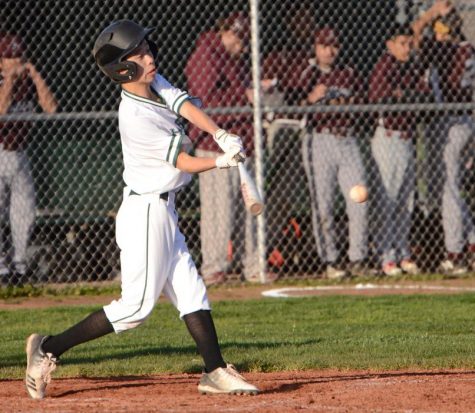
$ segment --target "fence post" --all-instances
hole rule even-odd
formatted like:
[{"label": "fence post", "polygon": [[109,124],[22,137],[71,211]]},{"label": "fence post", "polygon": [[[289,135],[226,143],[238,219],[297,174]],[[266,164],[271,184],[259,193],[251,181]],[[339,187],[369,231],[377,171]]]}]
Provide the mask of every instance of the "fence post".
[{"label": "fence post", "polygon": [[[253,105],[255,157],[255,162],[256,184],[264,199],[264,182],[263,157],[262,111],[260,77],[260,48],[259,25],[259,0],[250,0],[251,36],[252,75],[253,85]],[[266,225],[265,216],[265,211],[257,217],[257,236],[259,259],[259,275],[262,283],[266,283],[266,238],[265,229]]]}]

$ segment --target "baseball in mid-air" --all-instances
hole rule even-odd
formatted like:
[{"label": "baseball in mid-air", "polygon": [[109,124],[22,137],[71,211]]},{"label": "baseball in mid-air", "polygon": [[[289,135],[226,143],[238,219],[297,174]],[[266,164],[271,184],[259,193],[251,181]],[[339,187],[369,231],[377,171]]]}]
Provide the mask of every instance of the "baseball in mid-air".
[{"label": "baseball in mid-air", "polygon": [[366,202],[366,201],[368,197],[368,191],[365,185],[356,185],[351,188],[351,189],[349,194],[351,199],[355,202],[357,203],[361,203]]}]

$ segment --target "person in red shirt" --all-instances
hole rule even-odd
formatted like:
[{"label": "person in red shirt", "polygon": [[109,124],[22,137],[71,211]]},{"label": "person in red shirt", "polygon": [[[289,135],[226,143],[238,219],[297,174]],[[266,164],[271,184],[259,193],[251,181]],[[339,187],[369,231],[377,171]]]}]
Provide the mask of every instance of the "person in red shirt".
[{"label": "person in red shirt", "polygon": [[[303,139],[302,148],[303,162],[308,181],[311,199],[313,229],[319,256],[326,265],[326,278],[337,279],[342,278],[349,274],[359,277],[367,272],[366,262],[368,251],[367,213],[367,203],[356,203],[350,199],[350,189],[357,185],[366,186],[365,174],[356,136],[354,114],[331,112],[326,113],[316,112],[308,117],[308,125],[312,131]],[[353,68],[336,64],[340,48],[340,43],[337,32],[333,28],[324,27],[316,31],[314,39],[315,58],[310,60],[304,69],[300,71],[299,85],[293,93],[300,103],[306,105],[335,105],[353,103],[361,99],[362,87],[361,79]],[[334,207],[335,191],[338,184],[345,198],[349,223],[349,269],[345,268],[341,262],[336,243]]]},{"label": "person in red shirt", "polygon": [[[376,237],[378,250],[382,255],[382,272],[388,276],[396,276],[404,272],[414,274],[419,272],[418,265],[412,260],[409,244],[409,235],[414,205],[415,181],[415,169],[414,142],[417,124],[419,120],[417,114],[412,112],[388,112],[379,114],[377,125],[371,144],[372,152],[380,175],[381,185],[376,194],[376,204],[378,221],[376,226],[378,229]],[[386,43],[387,49],[375,65],[370,77],[369,98],[371,102],[385,104],[414,103],[428,98],[429,94],[423,85],[423,73],[416,60],[413,59],[413,30],[409,24],[395,24],[389,31]]]},{"label": "person in red shirt", "polygon": [[[473,143],[474,124],[471,110],[467,111],[436,112],[426,130],[427,178],[428,190],[435,209],[441,207],[446,256],[440,265],[439,271],[449,276],[462,276],[470,270],[475,270],[475,229],[468,205],[461,195],[461,177],[463,170],[465,152]],[[469,103],[473,100],[475,73],[475,48],[465,38],[462,32],[463,20],[451,2],[439,0],[413,23],[418,47],[428,75],[427,80],[437,102],[444,103]],[[422,35],[426,26],[431,28],[431,34],[427,36]]]},{"label": "person in red shirt", "polygon": [[[25,121],[9,121],[0,123],[0,210],[7,208],[7,188],[10,192],[9,214],[14,253],[12,259],[14,265],[11,271],[4,256],[0,256],[0,276],[3,281],[10,284],[20,282],[27,271],[26,252],[28,242],[35,216],[35,193],[28,159],[25,152],[30,124]],[[27,60],[25,55],[26,49],[22,40],[18,35],[3,33],[0,37],[0,114],[30,113],[40,109],[47,113],[56,112],[57,104],[43,77],[31,62]],[[0,227],[0,255],[3,250],[3,232]]]},{"label": "person in red shirt", "polygon": [[[218,22],[217,29],[201,34],[196,43],[195,48],[188,60],[185,69],[189,93],[200,98],[206,107],[244,107],[252,104],[252,98],[250,62],[247,56],[247,49],[250,32],[248,17],[241,13],[234,13]],[[210,171],[199,175],[201,211],[201,239],[202,261],[201,272],[207,286],[224,282],[229,266],[229,259],[233,233],[239,222],[238,215],[243,209],[239,205],[240,197],[239,176],[237,171]],[[248,158],[247,167],[252,168],[251,160],[254,144],[252,114],[234,114],[218,114],[213,117],[224,129],[232,132],[241,137]],[[244,256],[244,276],[247,281],[260,282],[258,251],[256,244],[255,218],[246,213],[244,228],[245,237]],[[189,136],[195,143],[197,156],[216,157],[220,154],[215,142],[196,128],[191,127]],[[273,281],[277,277],[270,273],[266,281]]]},{"label": "person in red shirt", "polygon": [[[273,87],[269,89],[271,93],[263,93],[263,103],[266,104],[268,99],[272,104],[272,96],[267,96],[270,95],[280,93],[281,100],[273,104],[281,106],[284,102],[288,103],[292,100],[292,96],[288,96],[299,82],[299,76],[302,67],[306,67],[309,60],[313,57],[315,24],[316,20],[313,9],[297,2],[290,5],[289,9],[285,11],[283,34],[279,32],[275,42],[276,46],[263,56],[261,74],[263,79],[273,79]],[[276,115],[267,113],[266,120],[271,120],[275,117],[293,118],[294,114]]]}]

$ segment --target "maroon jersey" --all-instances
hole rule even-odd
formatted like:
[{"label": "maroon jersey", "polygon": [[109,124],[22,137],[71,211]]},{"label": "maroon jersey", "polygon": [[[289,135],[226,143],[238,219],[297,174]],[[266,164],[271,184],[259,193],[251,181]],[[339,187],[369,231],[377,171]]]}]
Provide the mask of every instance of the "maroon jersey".
[{"label": "maroon jersey", "polygon": [[262,61],[262,70],[261,77],[264,79],[270,79],[275,78],[278,82],[278,86],[283,92],[296,87],[299,83],[299,76],[302,67],[306,67],[308,64],[309,56],[302,51],[285,50],[283,51],[273,51],[265,56]]},{"label": "maroon jersey", "polygon": [[[36,90],[32,81],[27,74],[24,74],[15,81],[12,91],[12,102],[7,112],[8,114],[19,113],[30,113],[35,111],[36,107]],[[6,150],[21,150],[25,148],[28,132],[31,123],[23,121],[12,121],[10,122],[0,122],[0,142]],[[3,78],[0,73],[0,87],[3,83]]]},{"label": "maroon jersey", "polygon": [[[426,100],[431,96],[424,82],[422,67],[414,61],[404,63],[400,62],[391,54],[385,53],[377,62],[371,74],[369,88],[369,100],[374,103],[380,103],[384,104],[395,103],[415,103]],[[383,120],[383,126],[388,129],[405,132],[407,137],[411,137],[415,130],[418,119],[417,113],[405,112],[390,112],[379,115]],[[396,96],[396,91],[401,96]]]},{"label": "maroon jersey", "polygon": [[473,84],[475,77],[475,49],[471,44],[465,41],[457,44],[446,42],[438,42],[432,39],[426,39],[423,43],[421,49],[422,54],[426,68],[430,69],[429,82],[437,101],[441,102],[456,103],[466,103],[472,101],[473,89]]},{"label": "maroon jersey", "polygon": [[[228,54],[223,46],[218,33],[214,32],[208,32],[201,35],[197,42],[195,50],[191,55],[186,65],[185,72],[188,84],[188,91],[191,95],[199,97],[203,102],[205,107],[235,107],[250,105],[245,93],[250,84],[250,69],[246,58],[236,58]],[[252,114],[227,114],[225,115],[212,115],[221,128],[240,135],[247,153],[252,152],[253,144]],[[197,143],[197,147],[204,150],[219,151],[218,147],[210,135],[193,126],[190,130],[190,137]]]},{"label": "maroon jersey", "polygon": [[[327,88],[327,94],[321,101],[315,104],[331,104],[333,100],[339,100],[342,98],[344,103],[357,102],[361,100],[362,81],[354,69],[347,67],[335,67],[330,72],[326,73],[320,70],[312,58],[310,64],[301,72],[297,92],[294,97],[301,101],[307,98],[307,97],[317,84],[324,84]],[[328,130],[332,133],[344,135],[347,134],[349,128],[353,127],[355,122],[355,114],[351,113],[345,113],[332,112],[328,113],[314,113],[309,120],[312,127],[319,131]]]}]

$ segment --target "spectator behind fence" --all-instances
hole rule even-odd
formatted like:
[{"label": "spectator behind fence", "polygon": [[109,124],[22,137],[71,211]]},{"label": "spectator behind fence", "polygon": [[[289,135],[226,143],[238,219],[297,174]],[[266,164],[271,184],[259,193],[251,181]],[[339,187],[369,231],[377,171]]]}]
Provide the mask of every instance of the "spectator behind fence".
[{"label": "spectator behind fence", "polygon": [[[0,276],[3,282],[14,283],[19,282],[23,279],[27,269],[27,258],[26,254],[27,246],[35,216],[35,192],[29,162],[25,151],[30,123],[24,120],[16,121],[0,122],[0,209],[3,217],[8,207],[13,248],[12,268],[8,265],[8,261],[4,255],[0,255]],[[40,109],[48,113],[56,112],[57,104],[54,97],[40,73],[26,57],[26,48],[21,38],[16,34],[2,33],[0,39],[0,114],[32,113]],[[2,224],[0,228],[0,254],[4,254],[4,233]],[[7,207],[8,192],[10,201]]]},{"label": "spectator behind fence", "polygon": [[[354,113],[317,113],[309,117],[310,131],[303,140],[302,147],[303,162],[306,172],[311,198],[313,229],[319,255],[327,266],[326,273],[327,277],[333,279],[343,278],[348,272],[355,276],[362,276],[366,270],[365,262],[368,252],[367,237],[367,204],[352,201],[349,194],[352,187],[359,185],[366,186],[364,169],[354,129]],[[362,81],[351,67],[338,65],[336,61],[340,50],[340,43],[336,31],[328,26],[316,31],[314,46],[315,58],[310,60],[306,67],[301,71],[298,90],[303,105],[335,105],[353,103],[361,97]],[[335,230],[335,191],[337,182],[344,196],[349,222],[349,256],[350,264],[347,271],[339,258]]]},{"label": "spectator behind fence", "polygon": [[[412,258],[409,243],[409,236],[414,205],[415,181],[415,149],[414,142],[418,117],[416,113],[406,112],[388,112],[379,114],[377,125],[371,144],[373,154],[379,173],[382,186],[376,190],[375,205],[378,222],[375,223],[378,252],[382,254],[382,272],[388,276],[396,276],[402,272],[414,274],[419,272],[419,268]],[[423,78],[421,70],[413,56],[413,32],[410,25],[395,23],[389,30],[386,42],[387,50],[375,65],[370,78],[369,93],[370,102],[383,104],[412,103],[427,100],[430,93],[423,87]]]},{"label": "spectator behind fence", "polygon": [[[428,192],[433,197],[435,206],[441,206],[445,245],[447,254],[440,266],[440,271],[445,274],[455,276],[466,274],[469,266],[475,270],[475,231],[468,206],[461,194],[461,177],[467,148],[473,150],[473,139],[474,127],[472,111],[452,111],[450,112],[437,112],[426,129],[426,141]],[[448,1],[438,1],[413,24],[424,67],[429,70],[427,78],[437,103],[466,103],[473,101],[473,85],[475,78],[475,49],[464,37],[461,30],[463,21],[453,6]],[[432,28],[430,36],[422,38],[423,29],[428,26]],[[469,259],[463,254],[468,246]]]},{"label": "spectator behind fence", "polygon": [[[285,11],[284,22],[284,36],[280,36],[273,39],[276,46],[262,58],[262,77],[265,79],[272,79],[275,87],[271,88],[268,92],[263,94],[263,105],[267,104],[276,106],[284,104],[284,101],[289,102],[293,96],[286,96],[286,93],[290,93],[298,82],[299,78],[299,70],[308,63],[308,59],[312,58],[313,41],[314,29],[316,20],[312,8],[307,5],[303,5],[298,2],[292,4],[289,9]],[[266,119],[271,121],[274,117],[274,114],[266,114]],[[293,113],[278,116],[293,117]]]},{"label": "spectator behind fence", "polygon": [[[250,89],[250,63],[246,54],[250,32],[248,17],[240,13],[235,13],[222,20],[218,21],[217,30],[204,33],[198,38],[195,49],[186,65],[185,72],[190,93],[200,98],[207,107],[237,107],[248,106],[252,101],[252,89]],[[240,213],[244,213],[244,206],[240,204],[241,196],[238,170],[233,170],[224,172],[220,171],[209,171],[199,176],[201,211],[202,276],[208,286],[224,282],[230,265],[230,260],[233,249],[232,236],[242,225],[238,217]],[[260,282],[255,218],[245,212],[244,235],[244,276],[247,281]],[[242,137],[249,159],[253,151],[253,126],[251,114],[223,114],[214,116],[223,128]],[[213,140],[195,128],[191,128],[190,136],[197,146],[197,156],[218,157],[218,148]],[[268,274],[267,282],[275,280],[275,274]],[[247,166],[252,168],[252,161],[248,159]]]}]

